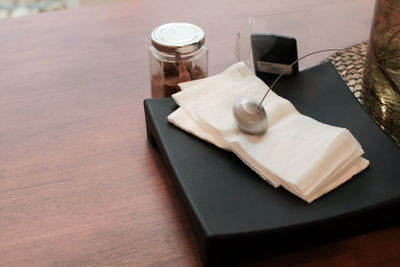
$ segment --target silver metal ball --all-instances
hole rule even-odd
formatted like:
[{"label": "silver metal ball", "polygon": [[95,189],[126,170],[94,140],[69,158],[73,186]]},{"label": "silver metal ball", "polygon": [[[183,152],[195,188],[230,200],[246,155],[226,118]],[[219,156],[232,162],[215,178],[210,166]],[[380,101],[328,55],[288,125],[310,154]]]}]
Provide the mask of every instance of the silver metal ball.
[{"label": "silver metal ball", "polygon": [[268,120],[266,112],[261,104],[260,108],[259,106],[260,102],[252,98],[242,97],[235,100],[233,106],[233,113],[235,121],[240,130],[247,133],[256,135],[263,134],[267,129]]}]

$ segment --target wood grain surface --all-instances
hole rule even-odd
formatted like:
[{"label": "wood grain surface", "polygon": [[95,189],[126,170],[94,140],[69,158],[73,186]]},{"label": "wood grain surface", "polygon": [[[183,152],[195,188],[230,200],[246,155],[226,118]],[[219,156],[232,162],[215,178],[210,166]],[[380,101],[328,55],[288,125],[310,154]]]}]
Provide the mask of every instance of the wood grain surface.
[{"label": "wood grain surface", "polygon": [[[21,18],[0,21],[0,266],[201,266],[197,240],[158,151],[147,142],[142,101],[150,95],[147,49],[152,29],[163,23],[174,21],[185,21],[197,24],[204,28],[210,52],[210,73],[215,74],[233,63],[235,32],[246,27],[249,16],[312,8],[311,16],[314,27],[310,34],[311,48],[339,42],[344,46],[367,38],[373,9],[373,1],[224,1],[162,1],[127,1],[114,4],[53,12]],[[400,265],[400,227],[396,226],[321,245],[264,257],[240,263],[244,266],[270,265],[335,266]],[[347,34],[331,40],[320,36],[327,28],[332,30],[341,29]],[[355,27],[345,26],[349,18],[353,20]]]}]

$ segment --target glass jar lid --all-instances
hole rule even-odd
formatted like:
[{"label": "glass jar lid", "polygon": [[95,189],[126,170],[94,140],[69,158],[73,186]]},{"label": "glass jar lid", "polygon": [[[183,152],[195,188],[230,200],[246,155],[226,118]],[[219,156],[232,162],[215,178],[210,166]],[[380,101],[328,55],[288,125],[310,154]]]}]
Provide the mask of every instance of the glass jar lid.
[{"label": "glass jar lid", "polygon": [[193,52],[199,49],[204,43],[205,38],[204,31],[199,27],[195,25],[188,23],[168,23],[160,26],[153,30],[152,35],[151,33],[152,44],[157,50],[168,53],[188,53]]}]

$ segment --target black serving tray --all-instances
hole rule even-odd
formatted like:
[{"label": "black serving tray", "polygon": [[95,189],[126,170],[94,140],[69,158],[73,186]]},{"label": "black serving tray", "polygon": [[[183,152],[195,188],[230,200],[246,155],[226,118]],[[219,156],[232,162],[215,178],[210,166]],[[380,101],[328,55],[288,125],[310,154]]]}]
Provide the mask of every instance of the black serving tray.
[{"label": "black serving tray", "polygon": [[393,222],[397,223],[400,211],[400,149],[376,124],[351,93],[332,65],[328,62],[300,72],[280,81],[274,91],[292,102],[300,112],[325,123],[348,128],[361,144],[365,151],[365,158],[370,159],[370,167],[338,188],[309,204],[281,188],[275,189],[260,178],[232,153],[224,151],[185,132],[168,123],[167,116],[178,107],[171,98],[157,99],[145,99],[144,104],[148,136],[150,141],[158,147],[169,169],[178,191],[187,210],[199,239],[203,264],[213,266],[226,265],[249,256],[257,256],[306,245],[354,234]]}]

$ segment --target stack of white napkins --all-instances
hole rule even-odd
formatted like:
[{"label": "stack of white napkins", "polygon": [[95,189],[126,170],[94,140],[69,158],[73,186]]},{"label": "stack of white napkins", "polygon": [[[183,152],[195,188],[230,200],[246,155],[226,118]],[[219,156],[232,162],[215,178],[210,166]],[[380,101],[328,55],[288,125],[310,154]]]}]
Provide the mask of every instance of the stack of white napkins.
[{"label": "stack of white napkins", "polygon": [[173,95],[173,99],[181,107],[167,117],[170,122],[186,131],[219,147],[233,152],[245,163],[265,180],[275,187],[282,186],[297,196],[310,203],[321,196],[337,187],[364,169],[369,165],[369,161],[361,157],[364,152],[358,142],[347,129],[326,125],[299,113],[289,101],[277,95],[272,90],[268,95],[263,104],[268,116],[268,129],[264,135],[250,135],[239,130],[234,121],[232,110],[234,100],[239,97],[251,97],[255,99],[262,99],[268,88],[266,84],[254,75],[250,71],[244,63],[238,62],[220,74],[203,79],[179,84],[182,91]]}]

